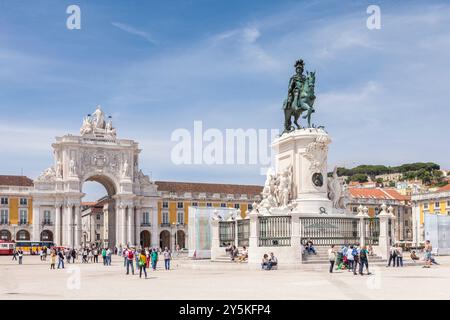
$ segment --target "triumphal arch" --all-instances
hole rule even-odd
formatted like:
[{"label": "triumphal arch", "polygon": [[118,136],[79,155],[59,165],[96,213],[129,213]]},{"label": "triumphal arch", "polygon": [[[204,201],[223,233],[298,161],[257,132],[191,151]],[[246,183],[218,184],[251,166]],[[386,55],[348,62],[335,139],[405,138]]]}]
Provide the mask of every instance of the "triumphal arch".
[{"label": "triumphal arch", "polygon": [[[111,118],[107,118],[99,105],[95,111],[84,118],[79,136],[68,134],[57,138],[53,145],[54,164],[48,168],[34,181],[33,204],[33,240],[39,242],[42,232],[53,233],[53,242],[60,245],[79,248],[83,246],[81,208],[83,195],[82,186],[85,181],[95,181],[103,185],[107,192],[107,201],[103,208],[104,220],[105,245],[114,246],[135,245],[139,243],[139,237],[142,227],[140,221],[143,213],[150,215],[152,228],[157,228],[157,186],[139,169],[139,152],[138,143],[132,140],[118,139],[116,130],[113,126]],[[158,245],[157,230],[150,230],[155,239],[151,239],[152,245]]]}]

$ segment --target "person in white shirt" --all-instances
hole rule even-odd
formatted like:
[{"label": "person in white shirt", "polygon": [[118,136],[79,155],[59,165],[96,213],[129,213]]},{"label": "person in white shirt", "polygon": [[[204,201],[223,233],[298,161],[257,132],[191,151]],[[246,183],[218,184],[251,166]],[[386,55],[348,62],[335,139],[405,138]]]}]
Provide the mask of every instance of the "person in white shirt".
[{"label": "person in white shirt", "polygon": [[354,258],[353,253],[353,246],[350,246],[346,253],[348,264],[348,271],[352,271],[353,269]]},{"label": "person in white shirt", "polygon": [[330,264],[329,274],[333,272],[334,265],[336,260],[336,252],[334,248],[334,245],[330,245],[332,246],[328,249],[328,257]]}]

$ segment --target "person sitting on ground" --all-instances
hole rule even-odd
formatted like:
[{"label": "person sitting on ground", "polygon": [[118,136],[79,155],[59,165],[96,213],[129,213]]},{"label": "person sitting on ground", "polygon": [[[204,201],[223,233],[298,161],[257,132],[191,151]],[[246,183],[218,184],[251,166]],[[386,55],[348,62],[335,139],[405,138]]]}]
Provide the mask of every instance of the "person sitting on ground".
[{"label": "person sitting on ground", "polygon": [[262,270],[270,270],[270,268],[269,259],[267,254],[264,254],[262,260],[261,267],[262,265]]},{"label": "person sitting on ground", "polygon": [[269,266],[270,268],[268,269],[272,269],[275,266],[276,267],[278,263],[278,261],[276,257],[275,258],[273,251],[272,253],[271,251],[269,260],[268,264],[269,262]]},{"label": "person sitting on ground", "polygon": [[231,260],[231,261],[235,261],[235,259],[238,255],[239,252],[237,247],[234,245],[233,245],[230,252]]},{"label": "person sitting on ground", "polygon": [[238,259],[239,262],[244,262],[248,257],[248,250],[245,245],[244,247],[243,245],[243,249],[241,254]]},{"label": "person sitting on ground", "polygon": [[415,264],[417,259],[418,261],[420,258],[416,255],[416,251],[413,250],[410,255],[410,257],[413,261]]},{"label": "person sitting on ground", "polygon": [[313,242],[310,240],[308,240],[306,244],[306,248],[309,254],[312,254],[310,253],[316,254],[316,251],[313,245]]}]

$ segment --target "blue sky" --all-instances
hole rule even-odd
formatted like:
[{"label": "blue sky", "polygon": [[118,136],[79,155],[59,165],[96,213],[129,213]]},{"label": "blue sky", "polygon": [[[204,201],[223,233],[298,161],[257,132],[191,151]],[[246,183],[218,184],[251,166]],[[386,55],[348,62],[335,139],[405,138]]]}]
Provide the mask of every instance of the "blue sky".
[{"label": "blue sky", "polygon": [[[363,163],[394,165],[414,161],[433,161],[450,170],[449,126],[450,72],[450,5],[445,1],[173,1],[38,1],[0,0],[0,151],[0,174],[24,174],[34,178],[52,163],[51,144],[55,137],[68,133],[77,134],[83,117],[99,104],[112,116],[120,138],[131,138],[141,143],[141,167],[156,180],[200,181],[234,183],[263,183],[258,166],[229,166],[175,165],[170,161],[171,133],[178,128],[192,129],[194,120],[202,120],[205,128],[241,128],[270,129],[283,127],[281,108],[294,60],[304,58],[307,70],[317,70],[315,123],[325,125],[333,140],[329,154],[329,167],[336,165],[354,166]],[[375,3],[381,7],[381,30],[366,29],[366,7]],[[81,30],[68,30],[66,9],[71,3],[81,7]]]}]

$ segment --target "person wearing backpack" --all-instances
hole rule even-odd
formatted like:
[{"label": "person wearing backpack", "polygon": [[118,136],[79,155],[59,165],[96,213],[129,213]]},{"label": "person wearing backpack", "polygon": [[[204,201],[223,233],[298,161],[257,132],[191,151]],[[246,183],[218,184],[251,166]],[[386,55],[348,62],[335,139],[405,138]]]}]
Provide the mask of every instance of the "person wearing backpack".
[{"label": "person wearing backpack", "polygon": [[125,274],[129,275],[129,269],[131,265],[132,274],[134,275],[134,254],[132,250],[130,249],[128,250],[127,251],[127,257],[126,255],[127,263],[126,267],[127,269],[127,273]]},{"label": "person wearing backpack", "polygon": [[363,275],[363,270],[365,265],[366,266],[367,272],[368,275],[372,274],[369,272],[368,255],[369,253],[366,247],[367,246],[363,246],[359,253],[359,271],[360,275]]},{"label": "person wearing backpack", "polygon": [[334,265],[336,261],[336,251],[334,249],[334,245],[330,245],[332,246],[328,249],[328,257],[330,264],[329,274],[333,272]]},{"label": "person wearing backpack", "polygon": [[144,272],[146,280],[147,278],[147,274],[146,270],[147,264],[147,259],[146,254],[144,249],[143,248],[140,252],[139,257],[139,276],[141,279],[142,275],[142,271]]}]

